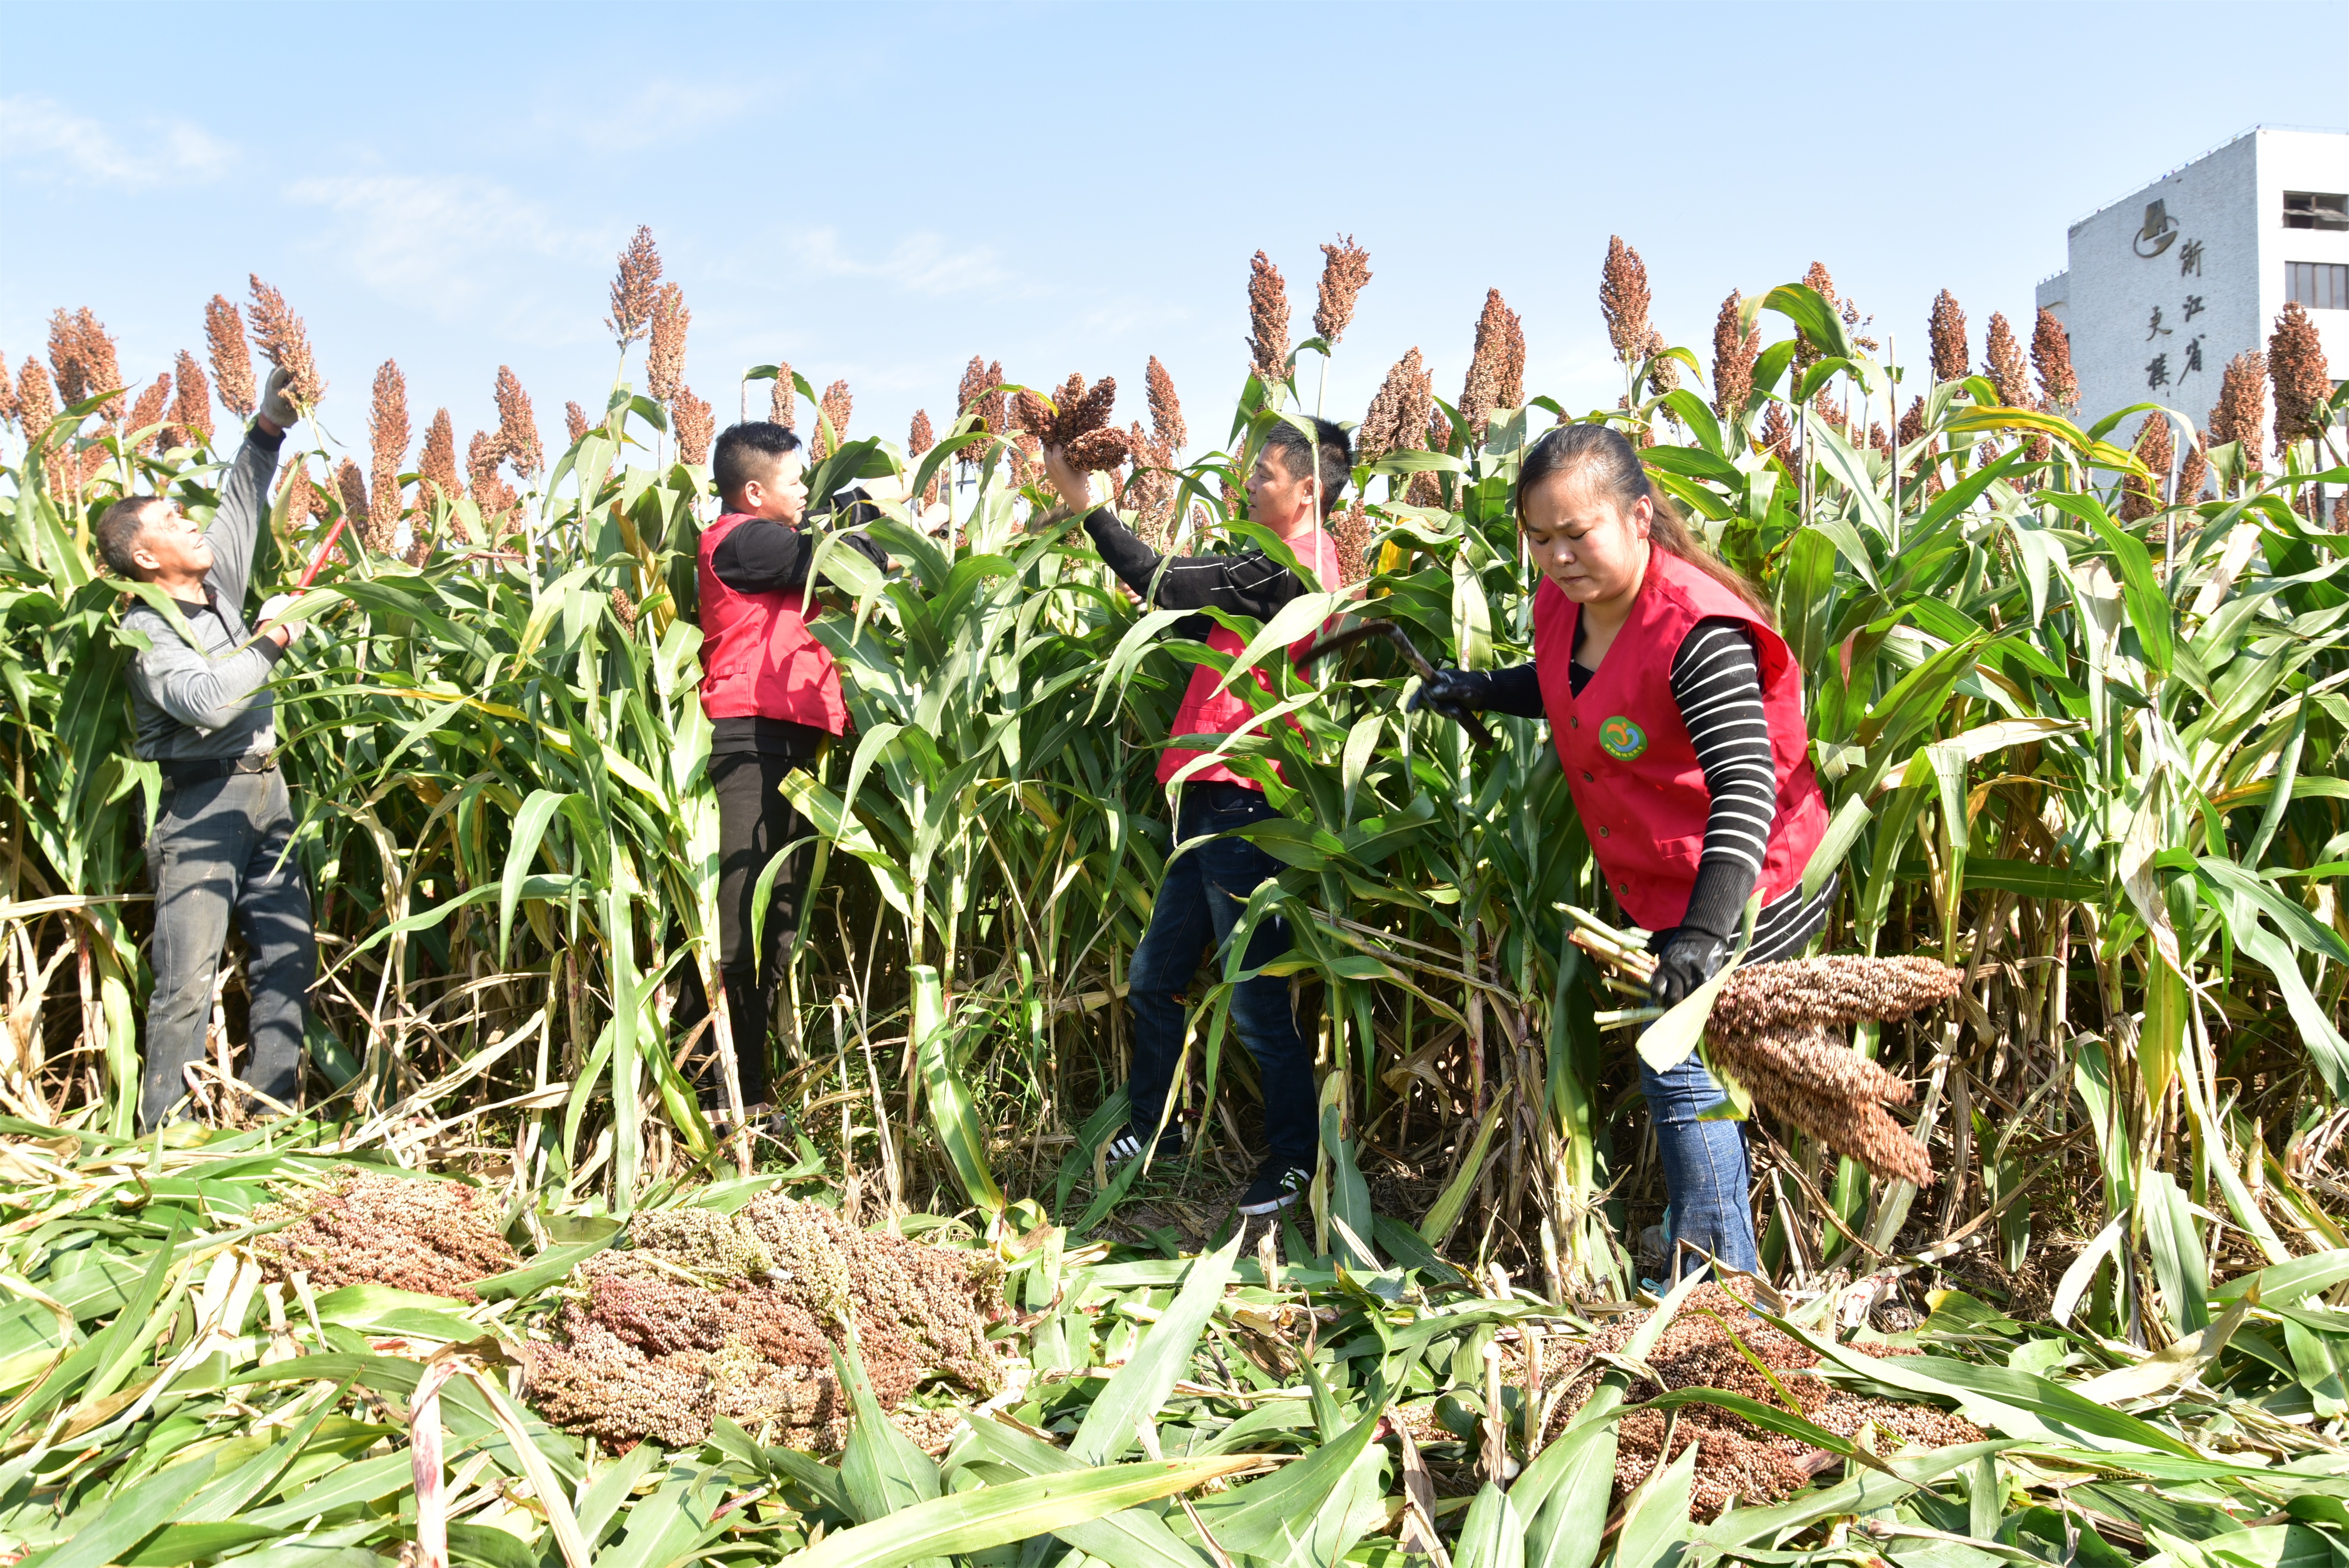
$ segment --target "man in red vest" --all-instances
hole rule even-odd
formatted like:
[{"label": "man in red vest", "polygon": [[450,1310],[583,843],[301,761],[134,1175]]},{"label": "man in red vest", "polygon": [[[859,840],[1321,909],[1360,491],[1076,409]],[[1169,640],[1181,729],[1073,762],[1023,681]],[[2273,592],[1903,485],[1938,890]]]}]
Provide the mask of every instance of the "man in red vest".
[{"label": "man in red vest", "polygon": [[[1281,868],[1270,855],[1231,832],[1277,815],[1258,784],[1195,750],[1171,744],[1162,754],[1156,776],[1175,795],[1175,845],[1214,836],[1171,862],[1127,973],[1133,1036],[1130,1125],[1108,1147],[1112,1160],[1181,1151],[1181,1124],[1158,1131],[1183,1048],[1186,991],[1205,952],[1226,942],[1252,890]],[[1123,525],[1110,507],[1094,508],[1088,483],[1056,449],[1047,449],[1046,472],[1064,501],[1080,514],[1105,564],[1144,604],[1160,608],[1219,610],[1265,622],[1308,587],[1295,573],[1260,550],[1204,556],[1163,556]],[[1269,1153],[1238,1206],[1245,1215],[1271,1214],[1294,1202],[1310,1179],[1318,1132],[1311,1053],[1297,1027],[1286,977],[1260,976],[1238,986],[1230,1014],[1260,1070]],[[1247,482],[1249,520],[1276,533],[1328,590],[1340,585],[1338,552],[1322,525],[1350,477],[1351,452],[1342,428],[1316,419],[1314,441],[1287,421],[1273,425]],[[1257,711],[1213,667],[1196,666],[1172,727],[1172,737],[1231,735],[1253,724]],[[1228,656],[1244,652],[1245,639],[1202,613],[1171,628]],[[1285,922],[1272,919],[1257,925],[1245,955],[1251,968],[1273,960],[1290,946]]]},{"label": "man in red vest", "polygon": [[[846,712],[833,659],[806,626],[815,610],[807,576],[820,536],[802,525],[807,504],[804,452],[792,429],[753,421],[728,428],[716,441],[711,468],[726,513],[699,535],[698,571],[703,675],[699,696],[713,730],[709,768],[720,813],[719,958],[745,1112],[755,1122],[770,1110],[767,1041],[771,989],[779,978],[780,959],[796,930],[802,855],[794,855],[777,871],[759,950],[752,952],[756,884],[773,855],[811,832],[779,789],[785,774],[812,763],[845,726]],[[675,1019],[688,1032],[708,1013],[698,971],[688,969]],[[887,555],[860,532],[842,538],[885,570]]]}]

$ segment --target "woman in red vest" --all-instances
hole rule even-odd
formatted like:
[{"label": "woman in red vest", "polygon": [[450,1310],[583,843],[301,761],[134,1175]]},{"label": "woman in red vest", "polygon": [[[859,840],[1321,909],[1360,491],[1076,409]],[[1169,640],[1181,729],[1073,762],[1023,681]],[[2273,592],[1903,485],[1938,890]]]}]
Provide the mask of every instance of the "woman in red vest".
[{"label": "woman in red vest", "polygon": [[[1523,461],[1516,499],[1522,534],[1543,578],[1535,594],[1535,662],[1490,673],[1442,670],[1413,701],[1439,710],[1490,710],[1549,720],[1553,741],[1606,886],[1632,922],[1654,932],[1653,1002],[1669,1007],[1699,987],[1725,963],[1754,891],[1764,897],[1748,963],[1794,956],[1823,925],[1835,882],[1806,901],[1799,884],[1827,819],[1810,759],[1799,671],[1753,587],[1703,547],[1655,493],[1633,446],[1610,426],[1561,426],[1539,441]],[[1682,1241],[1733,1269],[1759,1268],[1748,1194],[1750,1168],[1741,1123],[1697,1119],[1723,1094],[1695,1054],[1665,1074],[1640,1065],[1671,1196],[1666,1226],[1678,1274]]]}]

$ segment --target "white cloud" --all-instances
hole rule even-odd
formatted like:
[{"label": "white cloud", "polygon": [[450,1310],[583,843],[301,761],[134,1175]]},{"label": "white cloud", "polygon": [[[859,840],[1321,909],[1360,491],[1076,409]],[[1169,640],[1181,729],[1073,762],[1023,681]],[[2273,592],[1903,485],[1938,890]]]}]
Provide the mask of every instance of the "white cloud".
[{"label": "white cloud", "polygon": [[29,95],[0,96],[0,155],[48,177],[69,176],[136,191],[171,180],[206,182],[218,177],[230,164],[235,149],[189,121],[143,118],[114,127],[72,112],[51,99]]},{"label": "white cloud", "polygon": [[[288,201],[325,209],[334,219],[320,245],[345,260],[360,282],[374,291],[443,320],[456,319],[492,303],[512,329],[524,336],[565,340],[595,329],[603,292],[592,280],[618,247],[613,236],[560,222],[548,208],[492,180],[472,176],[360,175],[300,180],[285,189]],[[561,296],[545,292],[552,281]]]},{"label": "white cloud", "polygon": [[837,230],[826,226],[801,236],[793,244],[802,265],[821,276],[871,277],[892,283],[909,293],[936,296],[1000,286],[1012,281],[1012,275],[998,265],[993,251],[982,247],[950,252],[940,235],[926,232],[908,236],[880,261],[862,261],[843,250]]},{"label": "white cloud", "polygon": [[738,119],[750,107],[751,96],[747,90],[657,77],[620,99],[597,99],[587,105],[567,97],[536,113],[533,121],[541,130],[599,151],[630,151],[678,146],[709,130]]}]

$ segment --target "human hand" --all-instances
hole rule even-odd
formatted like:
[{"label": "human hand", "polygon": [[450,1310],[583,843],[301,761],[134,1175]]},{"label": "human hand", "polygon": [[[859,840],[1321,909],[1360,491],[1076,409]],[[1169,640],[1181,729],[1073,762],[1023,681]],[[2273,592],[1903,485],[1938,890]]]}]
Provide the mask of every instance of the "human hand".
[{"label": "human hand", "polygon": [[1066,504],[1079,516],[1089,514],[1093,509],[1094,504],[1088,478],[1069,462],[1064,447],[1048,445],[1043,452],[1042,458],[1047,478]]},{"label": "human hand", "polygon": [[280,593],[265,600],[259,611],[262,635],[276,642],[281,648],[287,647],[307,629],[306,622],[285,622],[280,618],[295,601],[295,595]]},{"label": "human hand", "polygon": [[1483,674],[1444,667],[1424,680],[1407,705],[1408,711],[1425,709],[1452,717],[1483,709],[1486,681]]},{"label": "human hand", "polygon": [[1665,936],[1651,981],[1651,1005],[1668,1010],[1701,987],[1722,969],[1729,955],[1724,940],[1708,932],[1684,927],[1676,929]]},{"label": "human hand", "polygon": [[258,411],[259,420],[274,433],[281,433],[297,421],[299,411],[291,396],[294,380],[292,374],[283,367],[273,368],[267,379]]}]

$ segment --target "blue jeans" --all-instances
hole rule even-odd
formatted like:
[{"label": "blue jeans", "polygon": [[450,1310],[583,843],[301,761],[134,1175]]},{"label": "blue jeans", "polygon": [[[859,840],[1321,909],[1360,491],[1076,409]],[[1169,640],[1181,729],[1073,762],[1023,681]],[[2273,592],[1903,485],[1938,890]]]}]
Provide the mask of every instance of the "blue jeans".
[{"label": "blue jeans", "polygon": [[1654,1127],[1670,1199],[1669,1232],[1672,1246],[1671,1279],[1704,1267],[1702,1258],[1682,1255],[1677,1244],[1684,1240],[1731,1268],[1759,1272],[1758,1253],[1748,1198],[1752,1174],[1743,1123],[1732,1121],[1699,1121],[1699,1114],[1724,1096],[1700,1056],[1693,1053],[1685,1061],[1661,1075],[1640,1062],[1641,1085]]},{"label": "blue jeans", "polygon": [[[1127,980],[1135,1043],[1128,1090],[1134,1126],[1156,1127],[1181,1056],[1186,1010],[1184,999],[1205,952],[1224,947],[1252,890],[1280,869],[1275,858],[1242,837],[1216,837],[1173,862],[1154,902],[1149,927],[1132,959]],[[1288,978],[1261,976],[1237,986],[1230,1011],[1232,1022],[1256,1061],[1263,1086],[1268,1139],[1277,1168],[1312,1168],[1316,1143],[1316,1096],[1309,1052],[1296,1024]],[[1230,783],[1212,782],[1181,785],[1176,842],[1237,828],[1278,815],[1260,792]],[[1256,926],[1244,958],[1249,968],[1271,961],[1291,946],[1284,919],[1268,919]]]}]

